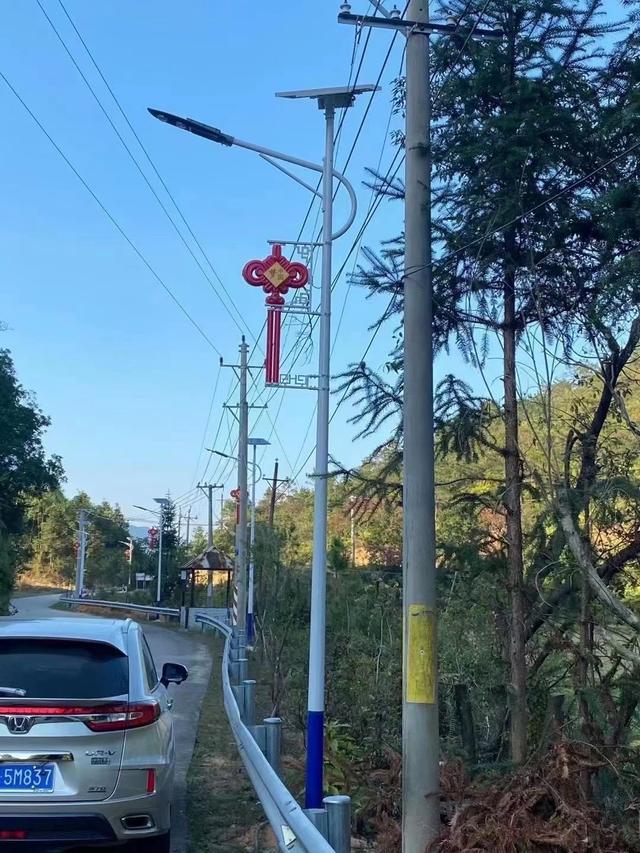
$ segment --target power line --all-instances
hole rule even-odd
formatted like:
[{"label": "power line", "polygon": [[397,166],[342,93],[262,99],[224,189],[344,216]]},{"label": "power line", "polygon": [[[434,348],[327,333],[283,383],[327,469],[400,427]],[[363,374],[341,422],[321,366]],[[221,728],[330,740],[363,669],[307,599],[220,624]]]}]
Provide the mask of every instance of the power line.
[{"label": "power line", "polygon": [[222,372],[222,366],[219,365],[209,408],[198,456],[192,481],[192,489],[197,475],[197,471],[205,444],[208,429],[211,417],[219,383]]},{"label": "power line", "polygon": [[[436,260],[434,266],[439,267],[476,245],[485,242],[488,238],[525,218],[540,209],[562,197],[614,163],[638,149],[640,145],[640,141],[630,146],[587,174],[573,181],[565,187],[526,211],[513,217],[506,222],[487,231],[482,237],[478,237],[461,247]],[[415,272],[425,268],[416,266],[415,270],[405,270],[404,274]]]},{"label": "power line", "polygon": [[[360,363],[364,362],[382,326],[380,322],[375,328],[366,348],[359,360]],[[329,423],[331,423],[341,406],[347,398],[352,382],[346,386],[341,398],[336,405],[329,419]],[[315,451],[315,444],[314,446],[296,473],[291,478],[294,483],[300,475]],[[396,298],[397,294],[393,293],[384,314],[388,314],[393,302]]]},{"label": "power line", "polygon": [[[240,331],[244,331],[230,310],[225,301],[181,231],[112,119],[95,90],[77,62],[72,52],[40,1],[36,0],[37,4],[45,18],[103,114],[176,233],[209,284],[213,292],[233,322]],[[185,218],[135,131],[74,23],[62,3],[58,0],[95,67],[150,163],[197,245],[221,284],[221,280]],[[232,298],[223,290],[245,329],[253,338],[253,334],[247,325]]]},{"label": "power line", "polygon": [[115,218],[109,211],[60,147],[51,136],[2,71],[0,71],[0,77],[56,151],[71,170],[102,211],[160,285],[180,310],[208,344],[220,357],[221,353],[205,332],[176,296]]}]

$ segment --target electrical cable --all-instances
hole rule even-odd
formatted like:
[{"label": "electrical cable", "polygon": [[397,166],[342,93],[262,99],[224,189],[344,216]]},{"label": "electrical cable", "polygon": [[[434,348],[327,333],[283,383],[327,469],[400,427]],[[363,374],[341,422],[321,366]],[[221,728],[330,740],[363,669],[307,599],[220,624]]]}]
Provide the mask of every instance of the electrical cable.
[{"label": "electrical cable", "polygon": [[220,351],[193,317],[176,296],[115,218],[109,211],[100,199],[49,133],[8,79],[0,70],[0,77],[56,151],[93,199],[105,215],[156,280],[176,305],[212,349],[221,357]]},{"label": "electrical cable", "polygon": [[[88,79],[80,67],[73,54],[52,20],[47,13],[40,0],[35,1],[72,63],[131,160],[154,197],[168,220],[210,286],[213,292],[239,331],[244,333],[245,328],[253,339],[253,335],[232,298],[223,289],[223,292],[235,311],[244,327],[240,325],[198,258],[180,230],[171,214],[163,202],[117,127]],[[122,108],[118,104],[119,108],[133,132],[177,210],[179,212],[202,253],[207,256],[178,207],[174,199],[132,127]],[[93,59],[87,47],[74,24],[69,18],[80,39],[90,56],[94,65],[114,99],[118,103],[104,76]],[[210,267],[214,268],[209,260]]]}]

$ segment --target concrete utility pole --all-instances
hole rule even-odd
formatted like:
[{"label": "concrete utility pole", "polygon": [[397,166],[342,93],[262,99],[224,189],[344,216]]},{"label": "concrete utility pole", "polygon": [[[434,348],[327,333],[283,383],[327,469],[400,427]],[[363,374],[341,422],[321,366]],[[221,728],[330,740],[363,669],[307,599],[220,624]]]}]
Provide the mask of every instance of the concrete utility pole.
[{"label": "concrete utility pole", "polygon": [[179,546],[181,542],[181,538],[182,516],[182,510],[180,507],[178,515],[178,523],[177,527],[178,537],[178,544]]},{"label": "concrete utility pole", "polygon": [[254,597],[255,563],[256,517],[256,483],[258,476],[262,479],[262,472],[256,460],[257,446],[267,446],[271,443],[265,439],[250,436],[247,443],[253,448],[252,467],[251,519],[250,524],[250,542],[247,611],[247,639],[249,644],[253,644],[254,636]]},{"label": "concrete utility pole", "polygon": [[[213,491],[217,489],[223,490],[224,486],[219,484],[198,484],[198,488],[207,494],[208,502],[208,536],[207,534],[208,549],[213,548]],[[213,597],[213,573],[210,569],[208,573],[207,596],[207,606],[211,606],[211,602]]]},{"label": "concrete utility pole", "polygon": [[247,613],[247,543],[248,461],[248,409],[247,396],[248,346],[243,335],[240,347],[239,420],[238,469],[239,509],[236,566],[236,581],[238,593],[238,617],[237,626],[238,634],[242,637],[246,637]]},{"label": "concrete utility pole", "polygon": [[430,23],[428,0],[409,0],[404,20],[397,10],[382,17],[353,15],[346,1],[338,18],[339,22],[400,30],[406,36],[405,131],[405,247],[403,287],[404,295],[404,400],[403,417],[404,439],[403,491],[403,792],[402,841],[404,853],[420,853],[439,834],[440,826],[436,606],[434,442],[433,437],[433,393],[431,179],[430,33],[472,38],[500,38],[502,33],[480,29],[462,30],[458,25]]},{"label": "concrete utility pole", "polygon": [[[423,849],[440,831],[439,761],[440,755],[437,692],[435,513],[433,431],[433,355],[432,332],[430,87],[429,34],[411,30],[407,36],[406,73],[404,323],[404,454],[403,477],[404,537],[403,556],[403,849],[409,853]],[[427,0],[410,0],[407,17],[420,23],[429,23],[429,9]]]},{"label": "concrete utility pole", "polygon": [[[192,508],[193,507],[189,506],[186,518],[186,544],[188,547],[190,540],[190,530],[191,516]],[[197,519],[197,517],[194,518]]]},{"label": "concrete utility pole", "polygon": [[79,512],[79,521],[78,544],[76,574],[76,597],[80,597],[84,586],[85,559],[86,555],[86,533],[85,529],[87,520],[87,511],[82,509]]},{"label": "concrete utility pole", "polygon": [[274,471],[272,483],[272,488],[270,497],[269,520],[269,527],[273,531],[275,514],[276,494],[278,479],[278,472],[279,462],[277,458],[276,458],[274,466]]},{"label": "concrete utility pole", "polygon": [[279,484],[290,484],[290,478],[278,478],[279,461],[276,458],[274,466],[274,473],[272,478],[263,478],[269,485],[271,490],[269,512],[269,525],[271,529],[273,529],[275,520],[275,512],[277,497],[277,488]]}]

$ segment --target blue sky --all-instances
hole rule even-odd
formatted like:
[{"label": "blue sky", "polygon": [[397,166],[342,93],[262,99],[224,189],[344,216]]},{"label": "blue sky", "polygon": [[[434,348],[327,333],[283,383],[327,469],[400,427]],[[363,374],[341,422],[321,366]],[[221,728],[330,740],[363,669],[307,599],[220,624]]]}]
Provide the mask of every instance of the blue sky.
[{"label": "blue sky", "polygon": [[[231,416],[221,412],[234,378],[228,369],[219,374],[218,354],[191,326],[10,91],[0,79],[3,132],[0,136],[0,271],[2,286],[1,319],[10,325],[0,342],[11,349],[20,379],[53,421],[46,440],[48,450],[61,454],[68,475],[67,492],[86,489],[95,500],[117,501],[132,518],[141,516],[132,504],[148,505],[156,494],[184,495],[203,473],[206,454],[199,454],[202,443],[230,449]],[[302,0],[294,5],[195,0],[186,5],[165,0],[99,3],[65,0],[68,11],[189,222],[253,336],[258,337],[265,315],[262,295],[242,282],[240,272],[247,259],[266,256],[268,238],[296,238],[309,202],[307,192],[249,152],[217,146],[154,121],[145,110],[150,105],[203,120],[237,136],[317,161],[322,157],[323,116],[312,103],[276,100],[275,91],[345,84],[349,78],[355,31],[336,23],[337,3]],[[212,288],[182,244],[56,37],[36,0],[4,5],[0,40],[0,69],[101,201],[229,363],[236,359],[240,334],[213,289],[223,289],[209,269]],[[267,472],[279,456],[281,476],[289,476],[313,448],[315,427],[307,434],[315,395],[291,390],[272,399],[268,413],[254,409],[252,432],[273,440],[262,459]],[[399,71],[402,45],[398,38],[347,172],[359,196],[358,224],[366,212],[371,194],[363,184],[366,166],[389,162],[395,153],[385,134],[390,114],[390,84]],[[335,346],[332,369],[335,374],[362,357],[381,304],[366,300],[343,276],[333,295],[336,322],[348,293],[344,319]],[[79,42],[57,0],[40,1],[165,203],[171,206]],[[346,404],[331,425],[331,453],[346,464],[357,464],[372,444],[354,441]],[[384,202],[367,231],[365,243],[371,246],[401,230],[401,205]],[[358,81],[375,82],[392,37],[385,31],[374,30]],[[342,166],[365,109],[365,97],[346,116],[336,164]],[[378,337],[367,358],[376,367],[383,363],[390,344],[390,328]],[[356,234],[356,227],[336,244],[334,269],[338,269]],[[235,472],[214,463],[208,472],[234,486]],[[267,399],[260,375],[251,396],[258,405]],[[315,350],[311,363],[298,362],[300,372],[315,373]],[[346,211],[339,199],[335,216],[338,223]],[[364,41],[364,35],[356,49],[356,66]]]}]

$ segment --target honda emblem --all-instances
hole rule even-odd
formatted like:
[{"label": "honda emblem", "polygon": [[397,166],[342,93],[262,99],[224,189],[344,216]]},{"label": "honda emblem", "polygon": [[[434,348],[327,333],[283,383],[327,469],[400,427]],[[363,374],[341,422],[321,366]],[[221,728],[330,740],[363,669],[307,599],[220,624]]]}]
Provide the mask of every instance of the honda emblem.
[{"label": "honda emblem", "polygon": [[12,716],[7,718],[7,727],[10,732],[14,734],[27,734],[32,728],[34,721],[34,717],[20,716]]}]

